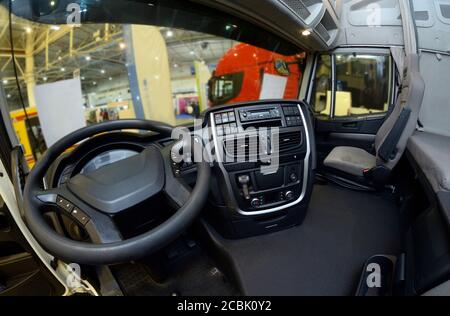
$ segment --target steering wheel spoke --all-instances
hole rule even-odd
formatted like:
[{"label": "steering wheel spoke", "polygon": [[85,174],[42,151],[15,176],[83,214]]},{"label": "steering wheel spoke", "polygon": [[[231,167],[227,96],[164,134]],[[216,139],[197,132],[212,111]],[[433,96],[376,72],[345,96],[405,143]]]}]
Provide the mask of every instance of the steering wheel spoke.
[{"label": "steering wheel spoke", "polygon": [[36,193],[36,197],[40,202],[41,206],[40,207],[43,212],[56,209],[64,215],[70,218],[86,230],[92,242],[98,244],[105,244],[122,241],[123,238],[112,217],[96,210],[83,202],[69,191],[66,186],[61,186],[61,187],[38,192]]},{"label": "steering wheel spoke", "polygon": [[174,205],[177,209],[180,208],[187,203],[191,194],[191,190],[187,184],[180,178],[176,176],[172,167],[172,163],[171,154],[172,147],[169,146],[162,149],[161,152],[164,159],[165,177],[165,185],[163,191],[165,195]]}]

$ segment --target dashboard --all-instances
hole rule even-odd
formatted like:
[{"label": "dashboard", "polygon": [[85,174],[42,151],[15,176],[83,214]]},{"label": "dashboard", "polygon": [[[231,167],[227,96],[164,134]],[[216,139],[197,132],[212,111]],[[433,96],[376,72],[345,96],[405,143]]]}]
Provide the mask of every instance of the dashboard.
[{"label": "dashboard", "polygon": [[[203,127],[208,129],[204,142],[212,142],[214,158],[210,197],[205,215],[205,219],[227,238],[243,238],[275,231],[300,224],[304,219],[312,188],[313,174],[315,166],[313,130],[307,106],[299,101],[263,101],[208,109],[204,115]],[[159,135],[151,133],[143,134],[125,132],[102,134],[82,143],[59,159],[50,173],[48,180],[54,187],[65,184],[68,180],[78,174],[88,173],[114,163],[137,155],[150,145],[156,145],[161,147],[172,146],[176,141],[169,139],[162,139]],[[172,167],[176,176],[184,179],[187,184],[195,184],[196,170],[194,163],[185,163],[179,164],[172,162]],[[254,156],[251,149],[256,149]]]},{"label": "dashboard", "polygon": [[141,134],[129,132],[122,133],[116,132],[112,133],[102,134],[80,144],[76,147],[59,158],[47,176],[47,182],[56,187],[64,184],[71,178],[79,174],[84,174],[94,171],[111,164],[134,156],[140,153],[151,144],[157,144],[162,147],[170,140],[161,140],[157,134],[151,133]]},{"label": "dashboard", "polygon": [[313,175],[315,167],[314,135],[307,105],[298,101],[261,101],[213,109],[208,112],[206,118],[216,152],[216,161],[214,165],[215,185],[219,189],[220,195],[213,199],[212,211],[208,213],[214,226],[227,238],[243,238],[275,231],[300,224],[304,220],[312,189]]}]

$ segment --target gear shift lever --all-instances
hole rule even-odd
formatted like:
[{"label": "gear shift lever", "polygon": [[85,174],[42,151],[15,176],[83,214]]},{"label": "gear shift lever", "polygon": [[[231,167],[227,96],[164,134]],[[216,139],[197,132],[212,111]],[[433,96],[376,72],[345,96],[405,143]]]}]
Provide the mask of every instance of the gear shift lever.
[{"label": "gear shift lever", "polygon": [[250,182],[250,177],[247,175],[242,175],[241,177],[240,175],[238,179],[240,184],[242,187],[242,191],[243,189],[244,196],[246,200],[250,200],[249,188],[248,186]]}]

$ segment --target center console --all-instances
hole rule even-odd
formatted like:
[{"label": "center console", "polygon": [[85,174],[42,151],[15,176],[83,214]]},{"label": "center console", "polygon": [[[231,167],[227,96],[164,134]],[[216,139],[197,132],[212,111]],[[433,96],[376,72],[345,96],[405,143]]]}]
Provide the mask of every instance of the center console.
[{"label": "center console", "polygon": [[210,109],[206,118],[214,146],[215,155],[212,204],[207,216],[209,221],[225,238],[242,238],[272,232],[301,224],[305,216],[312,189],[313,174],[315,163],[313,131],[307,106],[297,101],[265,101]]}]

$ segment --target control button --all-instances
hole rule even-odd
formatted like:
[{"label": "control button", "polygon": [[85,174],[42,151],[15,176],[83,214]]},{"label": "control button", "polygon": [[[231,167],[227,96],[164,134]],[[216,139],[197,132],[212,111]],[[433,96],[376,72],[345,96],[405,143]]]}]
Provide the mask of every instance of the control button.
[{"label": "control button", "polygon": [[229,123],[229,120],[228,113],[223,113],[222,116],[222,123],[224,124]]},{"label": "control button", "polygon": [[260,199],[256,198],[255,198],[251,201],[251,205],[253,208],[257,208],[261,206],[261,202]]},{"label": "control button", "polygon": [[218,124],[222,124],[222,118],[221,114],[216,114],[215,117],[215,123]]},{"label": "control button", "polygon": [[298,181],[298,175],[295,173],[291,173],[289,177],[290,181],[293,182],[293,183]]},{"label": "control button", "polygon": [[286,201],[287,200],[292,200],[294,197],[294,193],[291,191],[287,191],[285,194]]},{"label": "control button", "polygon": [[74,206],[72,203],[65,199],[59,196],[58,195],[56,202],[57,206],[59,207],[68,213],[71,213],[74,207]]},{"label": "control button", "polygon": [[235,114],[234,112],[229,112],[228,115],[229,122],[231,123],[236,121]]},{"label": "control button", "polygon": [[295,126],[295,122],[292,117],[286,117],[286,123],[288,127],[290,127]]},{"label": "control button", "polygon": [[230,124],[225,124],[223,128],[224,128],[224,134],[227,135],[231,133]]},{"label": "control button", "polygon": [[294,107],[296,108],[293,108],[293,111],[294,115],[300,115],[300,109],[299,111],[298,107]]},{"label": "control button", "polygon": [[78,208],[76,206],[73,210],[73,211],[71,214],[78,222],[84,226],[90,221],[90,217]]},{"label": "control button", "polygon": [[238,128],[236,123],[232,123],[231,125],[230,123],[230,130],[232,134],[236,134],[238,132]]}]

